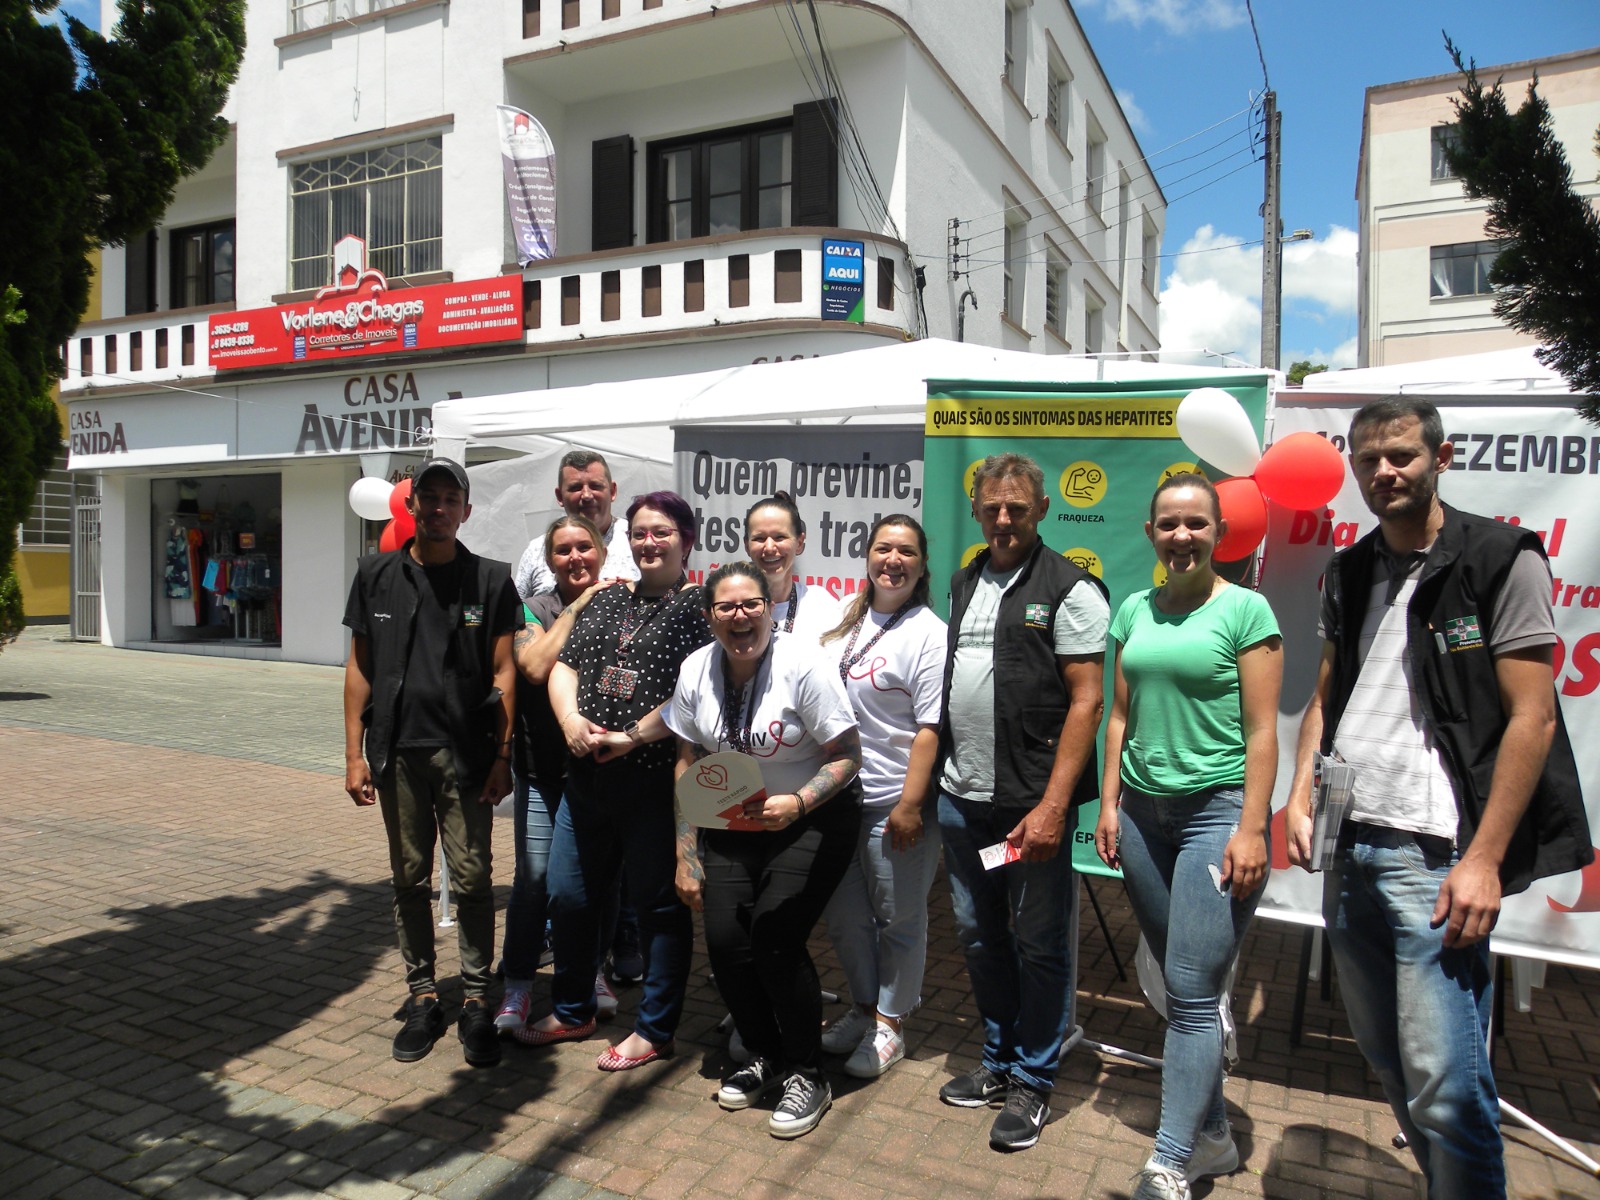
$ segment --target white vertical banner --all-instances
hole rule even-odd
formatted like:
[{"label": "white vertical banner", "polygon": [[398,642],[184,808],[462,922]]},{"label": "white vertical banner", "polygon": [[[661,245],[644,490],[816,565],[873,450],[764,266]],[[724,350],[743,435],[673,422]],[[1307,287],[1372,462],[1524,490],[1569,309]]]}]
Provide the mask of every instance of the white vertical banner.
[{"label": "white vertical banner", "polygon": [[[1594,503],[1600,481],[1600,430],[1584,421],[1570,404],[1497,397],[1435,398],[1456,458],[1440,484],[1441,498],[1457,508],[1539,531],[1551,563],[1557,643],[1554,656],[1555,684],[1585,790],[1591,835],[1600,834],[1600,511]],[[1318,586],[1330,555],[1377,527],[1349,473],[1339,494],[1322,510],[1296,514],[1275,506],[1265,544],[1262,589],[1278,616],[1285,642],[1285,676],[1279,726],[1280,766],[1274,804],[1272,873],[1262,913],[1292,919],[1319,915],[1322,878],[1288,866],[1283,839],[1283,809],[1291,776],[1300,717],[1313,688],[1322,643],[1317,636]],[[1506,899],[1492,944],[1498,952],[1600,969],[1600,864],[1581,871],[1537,881],[1526,892]],[[1345,452],[1350,419],[1369,396],[1301,397],[1279,392],[1273,430],[1275,439],[1297,432],[1316,432]]]},{"label": "white vertical banner", "polygon": [[555,151],[547,132],[538,120],[524,111],[510,106],[496,106],[505,185],[519,265],[556,256],[557,240],[555,168]]}]

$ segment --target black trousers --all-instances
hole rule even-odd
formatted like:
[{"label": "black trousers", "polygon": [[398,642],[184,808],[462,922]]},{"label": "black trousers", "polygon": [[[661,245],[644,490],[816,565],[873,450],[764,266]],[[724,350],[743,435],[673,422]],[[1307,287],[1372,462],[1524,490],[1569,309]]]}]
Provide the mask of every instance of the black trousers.
[{"label": "black trousers", "polygon": [[819,980],[806,943],[855,854],[861,813],[859,787],[853,784],[797,823],[777,832],[706,831],[701,845],[705,872],[703,911],[708,956],[719,988],[747,1049],[786,1070],[819,1070],[822,1007]]}]

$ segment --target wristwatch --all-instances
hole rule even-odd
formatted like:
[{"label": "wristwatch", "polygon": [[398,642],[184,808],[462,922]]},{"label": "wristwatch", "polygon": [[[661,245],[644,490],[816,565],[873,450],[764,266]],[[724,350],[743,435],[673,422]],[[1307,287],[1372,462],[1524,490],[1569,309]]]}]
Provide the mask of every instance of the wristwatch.
[{"label": "wristwatch", "polygon": [[641,728],[638,721],[631,721],[625,726],[623,731],[633,744],[637,745],[642,744],[643,741]]}]

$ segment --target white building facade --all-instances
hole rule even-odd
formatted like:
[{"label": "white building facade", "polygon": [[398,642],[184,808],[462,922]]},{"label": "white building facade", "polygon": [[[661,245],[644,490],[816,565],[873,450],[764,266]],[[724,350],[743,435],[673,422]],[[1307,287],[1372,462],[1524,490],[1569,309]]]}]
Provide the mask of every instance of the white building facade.
[{"label": "white building facade", "polygon": [[[66,346],[71,468],[102,477],[101,639],[110,644],[334,663],[346,652],[340,618],[355,563],[376,532],[350,512],[345,494],[364,470],[403,474],[425,451],[431,404],[452,396],[494,395],[826,354],[930,335],[1042,353],[1155,353],[1164,198],[1066,0],[475,0],[263,0],[248,8],[249,50],[226,114],[233,132],[210,165],[186,182],[157,230],[103,254],[101,309]],[[239,311],[304,304],[333,282],[334,242],[357,235],[395,302],[441,284],[520,282],[520,326],[508,340],[436,347],[406,344],[342,359],[241,364],[217,350]],[[522,108],[544,125],[556,149],[557,256],[518,268],[505,193],[496,106]],[[865,272],[858,320],[823,319],[823,242],[859,243]],[[581,413],[574,430],[603,425],[605,414]]]},{"label": "white building facade", "polygon": [[[1486,276],[1498,250],[1483,228],[1487,203],[1467,199],[1441,151],[1455,117],[1452,100],[1460,95],[1461,75],[1454,73],[1367,88],[1357,186],[1359,213],[1359,311],[1358,366],[1373,367],[1531,345],[1536,340],[1507,327],[1493,315],[1493,293]],[[1600,182],[1596,181],[1594,139],[1600,120],[1600,48],[1478,70],[1479,79],[1489,86],[1501,79],[1509,107],[1521,106],[1534,75],[1572,169],[1575,190],[1600,205]]]}]

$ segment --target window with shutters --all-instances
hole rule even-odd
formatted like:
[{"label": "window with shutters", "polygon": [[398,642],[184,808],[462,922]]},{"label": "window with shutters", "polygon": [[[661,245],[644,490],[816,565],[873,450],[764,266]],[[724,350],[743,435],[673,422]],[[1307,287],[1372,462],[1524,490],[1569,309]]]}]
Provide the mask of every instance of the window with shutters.
[{"label": "window with shutters", "polygon": [[1067,340],[1066,319],[1066,294],[1068,267],[1066,259],[1053,248],[1047,251],[1045,273],[1044,319],[1046,328],[1063,340]]},{"label": "window with shutters", "polygon": [[795,133],[792,121],[786,120],[653,143],[648,147],[650,241],[665,241],[794,225],[794,191]]}]

